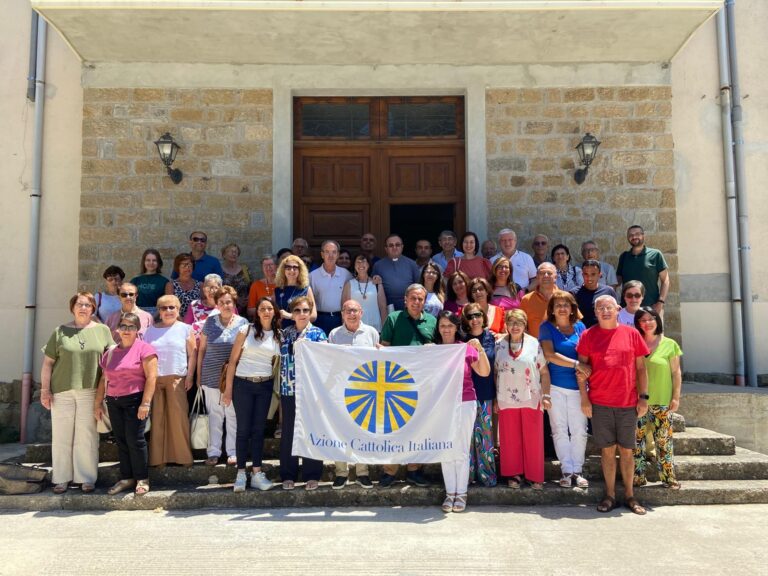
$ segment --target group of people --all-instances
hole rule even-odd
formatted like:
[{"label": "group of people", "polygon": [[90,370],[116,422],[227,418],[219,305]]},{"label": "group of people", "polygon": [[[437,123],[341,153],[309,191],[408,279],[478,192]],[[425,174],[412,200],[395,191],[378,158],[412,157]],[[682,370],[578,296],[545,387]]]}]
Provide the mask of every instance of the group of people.
[{"label": "group of people", "polygon": [[[247,267],[238,263],[240,248],[231,243],[222,250],[222,262],[204,252],[208,236],[198,230],[190,235],[190,252],[176,255],[171,280],[161,275],[163,262],[159,252],[150,248],[142,254],[141,274],[127,283],[122,269],[112,265],[104,271],[106,288],[95,295],[79,291],[69,302],[74,321],[56,328],[46,347],[41,380],[41,403],[52,411],[54,493],[64,493],[73,482],[89,493],[95,486],[98,456],[96,423],[108,414],[120,455],[120,480],[107,491],[112,495],[132,488],[139,496],[149,491],[148,466],[192,465],[187,393],[198,383],[209,415],[208,465],[215,465],[226,451],[226,461],[237,468],[234,491],[244,491],[248,483],[247,456],[251,456],[250,487],[266,491],[274,486],[261,469],[266,426],[279,404],[281,423],[280,473],[283,489],[293,489],[299,475],[299,459],[291,453],[295,415],[295,342],[302,340],[366,347],[467,343],[458,437],[467,458],[442,464],[446,491],[443,511],[464,511],[470,482],[493,487],[501,474],[512,489],[544,487],[545,410],[562,473],[559,486],[586,488],[589,484],[583,473],[589,421],[600,452],[607,491],[597,510],[604,512],[616,507],[615,476],[617,447],[627,507],[639,515],[646,512],[633,495],[633,486],[645,484],[648,465],[645,444],[649,431],[655,439],[659,476],[665,487],[680,488],[674,474],[671,416],[678,408],[681,384],[680,347],[663,334],[663,310],[670,281],[662,253],[645,245],[643,228],[632,225],[626,234],[631,248],[620,257],[617,271],[601,260],[594,241],[582,244],[582,266],[573,266],[567,246],[558,243],[547,256],[549,239],[539,234],[533,240],[533,257],[517,249],[517,237],[513,229],[500,230],[497,245],[468,231],[460,238],[449,230],[439,236],[440,252],[432,256],[430,241],[418,241],[415,260],[403,255],[403,238],[393,233],[384,240],[385,258],[375,256],[375,236],[364,234],[354,258],[332,239],[320,245],[321,264],[313,266],[306,241],[299,238],[279,255],[262,259],[263,278],[252,282]],[[317,489],[324,463],[304,457],[301,469],[306,491]],[[417,462],[406,466],[406,481],[418,485],[428,485]],[[383,489],[395,483],[399,466],[384,465],[378,483]],[[333,489],[342,489],[348,480],[348,463],[337,462]],[[366,465],[357,464],[356,482],[365,489],[373,487]],[[144,437],[150,411],[152,423],[149,444]]]}]

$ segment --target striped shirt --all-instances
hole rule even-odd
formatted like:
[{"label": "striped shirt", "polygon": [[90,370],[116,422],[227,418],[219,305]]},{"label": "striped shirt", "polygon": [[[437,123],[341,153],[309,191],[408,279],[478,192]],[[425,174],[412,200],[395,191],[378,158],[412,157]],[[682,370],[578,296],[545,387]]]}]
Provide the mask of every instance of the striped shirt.
[{"label": "striped shirt", "polygon": [[234,342],[240,327],[248,323],[247,319],[236,315],[231,321],[229,326],[225,328],[220,321],[220,317],[218,314],[207,318],[201,332],[207,337],[206,350],[202,363],[201,378],[201,385],[218,389],[221,369],[224,363],[228,361]]}]

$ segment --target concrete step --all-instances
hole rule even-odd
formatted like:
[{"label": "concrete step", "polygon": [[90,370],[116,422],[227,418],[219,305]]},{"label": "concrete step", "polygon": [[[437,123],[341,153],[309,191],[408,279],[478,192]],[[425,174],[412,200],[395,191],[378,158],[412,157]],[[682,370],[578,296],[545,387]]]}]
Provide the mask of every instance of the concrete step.
[{"label": "concrete step", "polygon": [[[735,448],[735,440],[733,436],[726,435],[705,429],[692,427],[679,432],[675,432],[675,454],[680,455],[701,455],[734,454]],[[50,444],[27,444],[26,453],[23,461],[30,463],[51,463],[51,448]],[[100,445],[100,462],[115,462],[118,458],[117,445],[103,441]],[[270,458],[277,458],[279,454],[280,439],[267,438],[264,445],[264,456]],[[594,446],[592,437],[590,437],[587,447],[587,454],[598,454],[598,450]],[[206,450],[194,450],[193,455],[196,460],[202,460],[206,458]]]},{"label": "concrete step", "polygon": [[[304,507],[333,508],[351,507],[360,508],[406,506],[439,506],[445,495],[441,485],[420,488],[400,483],[386,489],[375,488],[366,490],[356,486],[348,486],[342,490],[333,490],[327,482],[314,491],[306,491],[300,483],[294,491],[284,491],[279,488],[264,492],[249,489],[245,493],[234,494],[230,485],[215,484],[196,488],[188,487],[176,489],[158,488],[139,498],[131,493],[108,496],[105,488],[97,488],[95,493],[87,495],[73,489],[62,495],[54,495],[50,489],[40,494],[17,496],[0,496],[0,509],[36,511],[67,510],[74,511],[232,509]],[[636,489],[637,499],[652,510],[653,506],[670,505],[768,503],[768,480],[736,481],[686,481],[679,491],[670,491],[657,484]],[[598,503],[604,492],[603,484],[595,482],[589,489],[565,489],[549,482],[543,491],[534,491],[528,488],[514,490],[506,486],[492,488],[470,487],[468,500],[469,506],[506,505],[526,508],[557,505],[580,505],[592,507]],[[630,514],[626,509],[621,508],[611,514]],[[619,486],[619,501],[622,502],[622,492]]]},{"label": "concrete step", "polygon": [[[768,479],[768,456],[737,447],[735,455],[691,456],[681,455],[675,457],[675,469],[678,480],[753,480]],[[205,465],[201,460],[189,467],[170,466],[150,468],[149,478],[151,483],[159,487],[170,486],[183,487],[204,486],[209,484],[228,483],[234,482],[236,471],[234,467],[221,464],[214,466]],[[99,486],[110,486],[120,478],[119,465],[115,462],[101,462],[99,468]],[[583,473],[589,480],[599,480],[602,476],[600,457],[596,455],[591,455],[586,458]],[[276,482],[280,479],[279,460],[263,460],[263,470],[270,479]],[[439,484],[443,483],[440,464],[428,464],[423,467],[423,474],[433,482]],[[558,461],[545,461],[545,477],[553,482],[561,477],[561,471]],[[335,477],[335,469],[332,462],[325,462],[322,479],[331,482]],[[371,480],[378,480],[381,474],[381,467],[377,465],[369,466]],[[657,480],[655,468],[648,471],[648,480],[653,481]],[[354,471],[349,475],[354,479]],[[402,467],[399,475],[404,474]]]}]

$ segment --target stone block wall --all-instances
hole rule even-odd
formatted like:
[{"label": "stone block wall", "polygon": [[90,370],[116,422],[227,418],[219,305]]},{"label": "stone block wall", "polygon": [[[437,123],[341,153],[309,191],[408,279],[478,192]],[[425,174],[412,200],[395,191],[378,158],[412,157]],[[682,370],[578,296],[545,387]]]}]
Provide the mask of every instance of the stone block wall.
[{"label": "stone block wall", "polygon": [[[173,256],[189,249],[187,240],[191,231],[199,229],[208,233],[209,243],[208,252],[217,257],[225,243],[236,242],[242,249],[241,261],[247,263],[256,274],[260,273],[260,256],[271,250],[272,170],[272,91],[268,90],[115,88],[111,89],[85,88],[84,92],[79,262],[79,284],[89,289],[101,287],[101,272],[109,264],[121,265],[129,278],[139,273],[140,256],[148,246],[159,249],[164,259],[164,274],[171,275]],[[181,146],[174,167],[181,169],[184,175],[182,182],[176,186],[168,177],[153,143],[167,130]]]},{"label": "stone block wall", "polygon": [[[673,154],[671,90],[670,86],[594,87],[570,88],[492,89],[486,90],[486,102],[488,230],[492,237],[503,227],[517,230],[520,248],[529,252],[534,234],[541,233],[548,235],[553,244],[565,243],[576,261],[580,261],[580,246],[583,241],[593,239],[598,242],[604,259],[615,266],[620,253],[627,249],[626,229],[635,222],[645,228],[647,245],[662,250],[670,267],[671,288],[665,312],[666,332],[677,339],[680,334],[679,296]],[[587,131],[602,142],[584,183],[577,186],[572,177],[579,165],[575,147]]]}]

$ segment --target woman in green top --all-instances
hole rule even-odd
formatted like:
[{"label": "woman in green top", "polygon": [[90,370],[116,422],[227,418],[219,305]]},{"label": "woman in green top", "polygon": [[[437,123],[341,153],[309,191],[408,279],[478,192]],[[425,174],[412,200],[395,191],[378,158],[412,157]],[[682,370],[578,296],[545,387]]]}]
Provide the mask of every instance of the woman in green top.
[{"label": "woman in green top", "polygon": [[144,251],[141,261],[141,275],[134,277],[130,282],[138,288],[138,294],[136,305],[154,316],[156,312],[156,307],[157,299],[165,294],[165,288],[170,279],[161,274],[163,263],[160,252],[152,247]]},{"label": "woman in green top", "polygon": [[673,436],[671,416],[679,407],[682,380],[680,362],[681,350],[677,342],[664,336],[662,319],[652,307],[645,306],[638,309],[634,318],[635,327],[640,331],[651,353],[644,359],[648,377],[648,412],[638,420],[636,435],[637,446],[634,452],[635,467],[634,486],[645,485],[648,465],[646,450],[646,434],[649,432],[653,434],[657,452],[656,460],[660,479],[664,487],[675,490],[680,489],[680,484],[675,477],[673,455]]},{"label": "woman in green top", "polygon": [[109,327],[91,319],[96,310],[96,300],[90,292],[79,292],[69,301],[69,307],[74,317],[73,321],[55,328],[44,350],[45,355],[41,372],[41,404],[51,412],[52,430],[52,454],[54,493],[61,494],[67,490],[70,482],[79,483],[84,493],[93,492],[97,478],[99,437],[94,416],[94,404],[97,385],[100,377],[99,360],[104,351],[114,344]]}]

